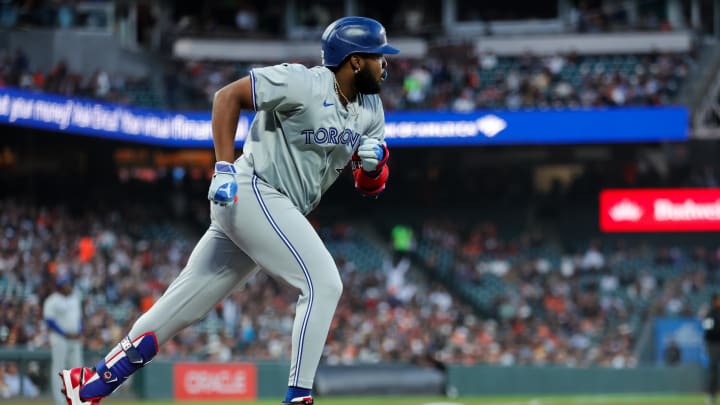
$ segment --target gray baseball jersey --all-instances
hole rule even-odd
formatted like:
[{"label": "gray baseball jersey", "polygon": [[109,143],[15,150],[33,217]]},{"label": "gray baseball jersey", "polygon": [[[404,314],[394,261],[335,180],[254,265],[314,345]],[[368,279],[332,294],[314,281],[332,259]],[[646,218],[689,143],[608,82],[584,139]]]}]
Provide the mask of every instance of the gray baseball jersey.
[{"label": "gray baseball jersey", "polygon": [[289,197],[302,213],[307,214],[319,203],[321,196],[335,181],[359,144],[361,134],[384,141],[384,114],[379,95],[360,95],[347,108],[343,107],[335,90],[334,74],[325,67],[308,68],[298,64],[284,64],[276,66],[253,69],[251,75],[257,116],[251,125],[238,166],[247,173],[254,173]]},{"label": "gray baseball jersey", "polygon": [[322,195],[338,177],[359,145],[361,136],[367,135],[384,141],[384,115],[379,95],[361,95],[345,109],[335,91],[334,73],[323,67],[307,68],[296,63],[253,69],[251,75],[254,105],[257,113],[245,143],[243,154],[236,162],[238,191],[236,204],[226,207],[211,204],[211,223],[209,229],[197,244],[185,268],[155,305],[135,323],[129,335],[133,339],[148,331],[155,332],[160,345],[187,326],[202,318],[237,285],[261,268],[282,279],[300,290],[292,336],[289,385],[311,388],[333,315],[342,291],[342,284],[335,262],[305,215],[317,205]]}]

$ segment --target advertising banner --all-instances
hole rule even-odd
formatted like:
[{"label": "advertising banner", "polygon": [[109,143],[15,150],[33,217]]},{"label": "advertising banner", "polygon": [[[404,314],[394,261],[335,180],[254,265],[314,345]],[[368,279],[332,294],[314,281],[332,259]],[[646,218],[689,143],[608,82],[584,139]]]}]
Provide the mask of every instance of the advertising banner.
[{"label": "advertising banner", "polygon": [[675,346],[680,350],[680,362],[707,365],[707,357],[704,342],[704,333],[700,320],[693,318],[657,318],[654,325],[655,347],[655,356],[657,365],[665,365],[665,354],[671,344]]},{"label": "advertising banner", "polygon": [[174,399],[179,400],[255,400],[257,396],[257,373],[256,366],[251,363],[174,363],[173,371]]},{"label": "advertising banner", "polygon": [[[689,131],[688,110],[684,106],[654,107],[523,110],[514,111],[497,110],[480,110],[470,113],[457,113],[432,111],[386,112],[386,139],[389,146],[445,146],[535,144],[567,144],[678,141],[687,140]],[[212,147],[211,112],[174,112],[130,107],[88,100],[0,87],[0,124],[30,127],[64,133],[76,134],[173,147]],[[235,142],[240,146],[246,137],[254,113],[243,110],[238,125]],[[311,142],[306,132],[294,135]],[[305,130],[320,133],[321,128]]]},{"label": "advertising banner", "polygon": [[683,141],[688,139],[688,113],[685,107],[638,107],[628,108],[549,109],[545,110],[491,111],[481,110],[470,113],[428,112],[398,112],[386,114],[386,137],[389,146],[412,146],[435,145],[441,146],[474,145],[551,144],[617,143],[659,141]]},{"label": "advertising banner", "polygon": [[680,188],[676,189],[611,189],[603,190],[600,195],[600,208],[599,217],[600,229],[604,232],[663,232],[720,231],[720,189],[714,188]]}]

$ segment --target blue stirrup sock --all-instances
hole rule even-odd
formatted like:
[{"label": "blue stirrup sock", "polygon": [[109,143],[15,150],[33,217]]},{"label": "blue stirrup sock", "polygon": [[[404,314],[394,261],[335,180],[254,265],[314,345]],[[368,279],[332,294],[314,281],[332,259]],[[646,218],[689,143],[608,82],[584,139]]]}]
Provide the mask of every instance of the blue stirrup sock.
[{"label": "blue stirrup sock", "polygon": [[294,398],[310,396],[311,394],[311,389],[301,388],[302,387],[289,386],[286,394],[285,403],[290,403]]},{"label": "blue stirrup sock", "polygon": [[125,337],[111,353],[95,365],[94,370],[95,372],[88,381],[84,382],[80,390],[80,398],[86,401],[98,400],[110,394],[118,388],[131,374],[151,361],[158,351],[157,338],[153,332],[148,332],[131,341],[130,337]]}]

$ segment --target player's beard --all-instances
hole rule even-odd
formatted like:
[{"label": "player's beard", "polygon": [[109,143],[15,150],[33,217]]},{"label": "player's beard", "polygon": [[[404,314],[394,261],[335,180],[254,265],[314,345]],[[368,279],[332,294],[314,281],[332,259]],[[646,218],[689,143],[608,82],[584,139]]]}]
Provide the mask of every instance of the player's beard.
[{"label": "player's beard", "polygon": [[376,94],[380,93],[381,89],[380,83],[367,68],[362,68],[355,76],[355,85],[359,93],[364,94]]}]

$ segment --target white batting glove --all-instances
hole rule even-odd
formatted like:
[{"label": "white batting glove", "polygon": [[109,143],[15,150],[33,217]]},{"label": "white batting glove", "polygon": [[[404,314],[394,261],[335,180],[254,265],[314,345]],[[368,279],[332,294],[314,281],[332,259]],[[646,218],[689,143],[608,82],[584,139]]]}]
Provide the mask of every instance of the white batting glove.
[{"label": "white batting glove", "polygon": [[360,145],[357,152],[358,155],[361,159],[363,171],[372,172],[376,170],[377,166],[384,156],[384,148],[379,140],[366,136],[362,136]]},{"label": "white batting glove", "polygon": [[236,196],[238,187],[235,179],[236,171],[234,165],[231,163],[223,161],[218,161],[215,165],[215,171],[210,186],[208,194],[208,199],[221,206],[225,206],[235,203],[237,198]]}]

